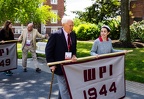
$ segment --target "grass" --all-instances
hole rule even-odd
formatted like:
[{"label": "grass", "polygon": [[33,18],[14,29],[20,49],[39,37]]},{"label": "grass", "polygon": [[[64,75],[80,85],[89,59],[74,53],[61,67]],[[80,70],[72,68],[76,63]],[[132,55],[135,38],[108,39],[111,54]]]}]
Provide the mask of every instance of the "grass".
[{"label": "grass", "polygon": [[143,66],[144,62],[144,54],[143,56],[144,52],[144,48],[136,48],[131,50],[133,50],[133,52],[132,53],[128,53],[126,56],[125,65],[126,79],[129,80],[139,82],[144,83],[144,75],[143,77],[144,73],[144,64]]},{"label": "grass", "polygon": [[[144,75],[143,77],[144,73],[144,48],[115,48],[118,49],[129,50],[133,50],[133,52],[126,54],[125,59],[125,76],[127,80],[134,81],[142,83],[144,83]],[[78,41],[77,48],[77,57],[83,57],[90,56],[90,52],[93,42],[82,41]],[[21,53],[22,55],[21,44],[19,43],[17,44],[18,48],[18,58],[20,58],[21,60],[22,56]],[[45,57],[45,55],[39,54],[38,55],[38,56],[43,57]],[[31,55],[32,54],[28,53],[28,57],[31,57]]]}]

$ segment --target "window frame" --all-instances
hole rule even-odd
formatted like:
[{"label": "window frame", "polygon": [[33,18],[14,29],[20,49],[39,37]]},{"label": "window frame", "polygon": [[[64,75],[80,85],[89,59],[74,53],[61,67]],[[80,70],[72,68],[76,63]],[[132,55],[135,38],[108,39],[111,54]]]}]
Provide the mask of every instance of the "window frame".
[{"label": "window frame", "polygon": [[[58,22],[58,18],[57,17],[55,18],[51,18],[51,24],[57,24]],[[52,12],[56,14],[57,16],[58,14],[58,10],[52,10]]]},{"label": "window frame", "polygon": [[58,0],[51,0],[51,2],[50,0],[51,4],[58,4]]}]

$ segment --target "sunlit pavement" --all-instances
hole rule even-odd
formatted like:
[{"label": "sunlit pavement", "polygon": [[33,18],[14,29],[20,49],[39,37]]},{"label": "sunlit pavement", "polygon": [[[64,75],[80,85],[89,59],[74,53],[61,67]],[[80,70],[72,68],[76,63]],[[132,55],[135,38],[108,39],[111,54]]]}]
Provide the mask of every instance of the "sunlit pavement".
[{"label": "sunlit pavement", "polygon": [[[28,65],[27,72],[23,72],[23,70],[21,62],[22,62],[21,59],[18,59],[18,65],[17,69],[11,71],[14,73],[12,76],[6,76],[2,71],[0,74],[0,99],[48,99],[49,91],[50,91],[51,75],[49,68],[46,64],[46,63],[45,59],[41,58],[38,58],[39,64],[39,66],[42,70],[42,72],[40,73],[35,72],[35,68],[33,64],[31,57],[29,60],[28,58]],[[128,81],[126,81],[126,97],[123,99],[144,99],[144,84],[137,83]],[[55,76],[53,84],[52,89],[51,99],[57,99],[58,91],[58,87],[56,79],[56,77]]]}]

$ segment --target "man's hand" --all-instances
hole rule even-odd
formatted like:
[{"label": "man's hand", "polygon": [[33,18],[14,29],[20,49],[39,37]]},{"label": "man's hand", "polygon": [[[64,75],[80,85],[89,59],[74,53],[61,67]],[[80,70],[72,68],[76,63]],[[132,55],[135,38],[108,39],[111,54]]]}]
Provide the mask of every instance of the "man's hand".
[{"label": "man's hand", "polygon": [[50,36],[47,34],[45,34],[45,38],[48,38]]},{"label": "man's hand", "polygon": [[122,51],[126,54],[129,52],[126,50]]},{"label": "man's hand", "polygon": [[76,62],[77,60],[77,58],[74,54],[72,57],[72,62]]},{"label": "man's hand", "polygon": [[96,58],[100,57],[97,55],[99,54],[94,55],[96,56]]},{"label": "man's hand", "polygon": [[57,66],[53,66],[49,68],[51,69],[50,70],[53,72],[55,71],[56,67]]},{"label": "man's hand", "polygon": [[18,39],[19,43],[21,40],[19,37]]},{"label": "man's hand", "polygon": [[3,41],[2,39],[1,43],[5,43],[4,39]]}]

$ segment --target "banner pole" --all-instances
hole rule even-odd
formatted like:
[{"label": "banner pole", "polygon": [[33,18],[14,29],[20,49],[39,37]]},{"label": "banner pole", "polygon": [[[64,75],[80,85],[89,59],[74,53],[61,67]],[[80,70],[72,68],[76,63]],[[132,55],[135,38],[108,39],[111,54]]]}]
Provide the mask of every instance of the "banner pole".
[{"label": "banner pole", "polygon": [[[20,42],[17,40],[6,40],[8,41],[4,41],[4,43],[16,42]],[[2,43],[1,41],[0,43]]]},{"label": "banner pole", "polygon": [[[127,50],[126,53],[124,51],[122,52],[118,52],[106,54],[99,55],[98,58],[109,56],[120,55],[120,54],[124,54],[128,53],[129,52],[133,52],[133,50]],[[60,64],[69,63],[73,61],[71,60],[62,60],[64,61],[59,61],[55,62],[47,63],[47,66],[52,66],[53,65]],[[89,57],[77,58],[77,62],[88,60],[96,59],[96,56],[87,56]]]},{"label": "banner pole", "polygon": [[52,86],[54,77],[54,71],[52,71],[52,75],[50,87],[50,91],[49,94],[48,99],[50,99],[52,90]]}]

